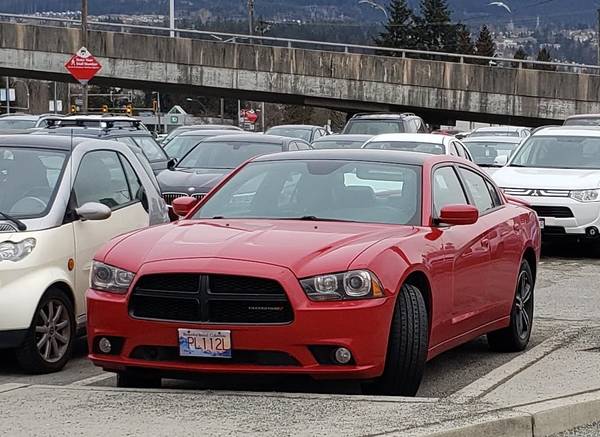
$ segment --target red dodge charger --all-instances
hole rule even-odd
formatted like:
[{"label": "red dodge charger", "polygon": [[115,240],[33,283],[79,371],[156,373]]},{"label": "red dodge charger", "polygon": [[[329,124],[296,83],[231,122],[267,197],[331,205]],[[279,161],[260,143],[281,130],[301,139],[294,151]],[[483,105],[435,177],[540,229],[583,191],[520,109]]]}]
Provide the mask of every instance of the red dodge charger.
[{"label": "red dodge charger", "polygon": [[460,158],[407,152],[372,150],[320,150],[268,155],[252,159],[231,174],[197,205],[195,198],[178,198],[172,206],[184,220],[128,234],[114,239],[96,255],[87,297],[90,358],[97,366],[117,373],[119,387],[160,386],[161,377],[183,377],[196,373],[303,374],[322,379],[360,379],[369,392],[414,396],[419,386],[427,359],[486,333],[492,350],[519,351],[527,346],[532,330],[536,271],[540,250],[540,230],[536,214],[521,204],[512,203],[478,167]]}]

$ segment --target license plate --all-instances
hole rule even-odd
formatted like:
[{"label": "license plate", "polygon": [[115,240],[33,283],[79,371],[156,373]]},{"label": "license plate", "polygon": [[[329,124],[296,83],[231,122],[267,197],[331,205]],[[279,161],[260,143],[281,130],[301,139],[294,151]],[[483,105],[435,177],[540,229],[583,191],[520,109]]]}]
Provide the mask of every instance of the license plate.
[{"label": "license plate", "polygon": [[541,229],[544,229],[545,227],[545,219],[543,218],[539,218],[539,224]]},{"label": "license plate", "polygon": [[231,332],[228,330],[208,330],[186,329],[178,329],[179,348],[180,356],[206,357],[219,358],[232,358],[231,339]]}]

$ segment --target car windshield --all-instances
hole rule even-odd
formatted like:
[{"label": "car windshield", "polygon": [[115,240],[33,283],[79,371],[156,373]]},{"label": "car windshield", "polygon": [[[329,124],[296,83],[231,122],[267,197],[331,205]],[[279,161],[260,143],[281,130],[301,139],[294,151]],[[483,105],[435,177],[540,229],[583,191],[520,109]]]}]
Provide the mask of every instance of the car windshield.
[{"label": "car windshield", "polygon": [[555,168],[576,169],[600,169],[600,137],[572,136],[534,136],[529,139],[515,154],[509,165],[520,167]]},{"label": "car windshield", "polygon": [[444,148],[440,145],[432,143],[409,141],[374,141],[366,144],[363,148],[370,149],[393,150],[418,152],[439,155],[444,154]]},{"label": "car windshield", "polygon": [[202,143],[183,158],[178,167],[185,168],[233,169],[254,156],[278,152],[282,151],[282,144],[263,143],[261,142],[256,143],[240,141],[208,141]]},{"label": "car windshield", "polygon": [[155,162],[168,160],[166,154],[164,151],[156,142],[152,137],[141,137],[137,136],[133,138],[134,142],[141,148],[144,154],[150,162]]},{"label": "car windshield", "polygon": [[187,131],[193,130],[194,129],[190,127],[188,128],[181,128],[181,127],[175,129],[167,135],[167,137],[163,140],[163,144],[165,144],[169,142],[176,137]]},{"label": "car windshield", "polygon": [[266,133],[269,135],[275,135],[302,139],[308,142],[312,141],[311,140],[311,136],[312,130],[307,128],[280,127],[270,128]]},{"label": "car windshield", "polygon": [[471,153],[476,164],[484,166],[500,166],[502,165],[497,163],[499,157],[504,157],[508,158],[519,144],[518,140],[515,143],[487,141],[464,141],[463,143]]},{"label": "car windshield", "polygon": [[403,133],[405,130],[402,122],[393,120],[350,120],[347,126],[343,133],[348,134],[372,135],[372,136],[389,133]]},{"label": "car windshield", "polygon": [[34,128],[36,124],[36,120],[29,120],[17,119],[5,118],[0,120],[0,130],[5,129],[27,129]]},{"label": "car windshield", "polygon": [[417,166],[358,161],[326,160],[251,162],[232,178],[198,210],[193,218],[250,218],[324,220],[413,225],[420,224],[421,168]]},{"label": "car windshield", "polygon": [[575,117],[577,118],[573,118],[567,119],[564,123],[564,125],[573,126],[600,126],[600,117],[591,117],[587,118],[581,117]]},{"label": "car windshield", "polygon": [[62,151],[26,148],[0,147],[0,211],[17,218],[32,218],[45,216],[50,208],[56,192],[67,157],[67,153]]},{"label": "car windshield", "polygon": [[164,146],[164,150],[170,158],[175,158],[180,159],[190,151],[191,149],[205,138],[205,136],[178,136]]},{"label": "car windshield", "polygon": [[315,141],[312,145],[314,149],[357,149],[361,148],[365,141],[347,140],[325,140],[321,141]]}]

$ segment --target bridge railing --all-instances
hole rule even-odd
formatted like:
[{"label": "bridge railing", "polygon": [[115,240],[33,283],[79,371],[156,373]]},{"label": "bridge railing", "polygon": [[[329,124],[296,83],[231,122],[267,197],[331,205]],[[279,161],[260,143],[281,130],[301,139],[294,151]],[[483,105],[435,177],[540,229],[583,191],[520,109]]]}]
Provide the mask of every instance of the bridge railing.
[{"label": "bridge railing", "polygon": [[[119,32],[151,35],[183,37],[235,44],[254,44],[293,48],[376,55],[472,64],[488,65],[492,67],[509,68],[523,68],[584,74],[600,75],[600,66],[575,63],[551,62],[471,55],[374,46],[287,38],[280,38],[261,35],[253,35],[174,28],[166,27],[106,22],[90,20],[88,26],[90,30],[107,30]],[[37,15],[28,15],[0,13],[0,21],[28,24],[49,25],[63,27],[81,27],[81,20]]]}]

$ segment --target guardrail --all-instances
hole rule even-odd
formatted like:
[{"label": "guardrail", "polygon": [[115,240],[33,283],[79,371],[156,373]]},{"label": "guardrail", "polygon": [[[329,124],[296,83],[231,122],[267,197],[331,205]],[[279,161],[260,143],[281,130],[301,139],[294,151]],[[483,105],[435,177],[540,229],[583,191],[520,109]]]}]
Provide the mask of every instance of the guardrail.
[{"label": "guardrail", "polygon": [[[259,35],[253,35],[206,31],[186,29],[95,21],[88,21],[88,29],[93,30],[116,30],[121,32],[170,36],[171,32],[177,37],[184,37],[236,44],[255,44],[294,48],[310,49],[350,53],[356,53],[451,62],[490,65],[490,67],[511,68],[526,68],[583,74],[600,74],[600,66],[573,63],[551,62],[471,55],[373,46],[298,39],[281,38]],[[61,27],[80,27],[82,21],[78,20],[43,16],[0,13],[0,21],[30,24],[57,24]]]}]

